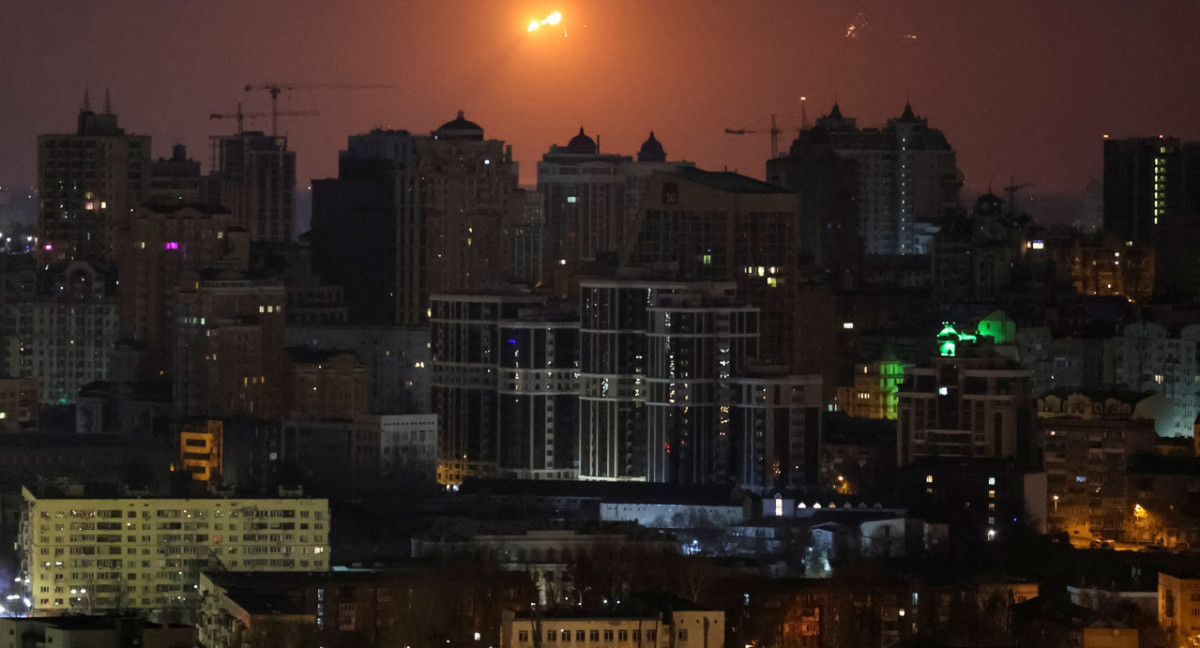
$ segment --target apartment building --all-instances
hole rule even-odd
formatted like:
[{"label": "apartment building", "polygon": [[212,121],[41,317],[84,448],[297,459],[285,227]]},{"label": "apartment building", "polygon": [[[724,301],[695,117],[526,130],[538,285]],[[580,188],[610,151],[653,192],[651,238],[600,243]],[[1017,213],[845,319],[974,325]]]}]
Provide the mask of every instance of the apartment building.
[{"label": "apartment building", "polygon": [[239,499],[214,498],[191,499],[40,497],[23,487],[24,506],[19,543],[31,612],[34,616],[136,609],[155,610],[187,607],[195,603],[200,572],[212,569],[231,572],[322,571],[329,569],[329,501],[305,498]]}]

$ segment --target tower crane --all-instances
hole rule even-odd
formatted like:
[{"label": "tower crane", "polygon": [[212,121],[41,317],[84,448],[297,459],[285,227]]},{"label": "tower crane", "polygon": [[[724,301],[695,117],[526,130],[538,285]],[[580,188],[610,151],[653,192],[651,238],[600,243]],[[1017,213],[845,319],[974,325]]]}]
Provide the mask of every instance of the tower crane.
[{"label": "tower crane", "polygon": [[771,125],[769,130],[765,131],[758,129],[738,129],[726,128],[724,133],[734,135],[741,135],[756,134],[765,132],[769,133],[771,141],[771,159],[779,157],[779,135],[785,131],[778,127],[775,114],[771,114]]},{"label": "tower crane", "polygon": [[1032,183],[1022,183],[1018,184],[1012,176],[1010,176],[1010,184],[1003,188],[1006,194],[1008,204],[1009,218],[1015,218],[1016,214],[1016,208],[1015,201],[1016,193],[1022,189],[1028,188],[1034,186]]},{"label": "tower crane", "polygon": [[[261,117],[265,117],[269,113],[261,112],[243,112],[241,103],[239,101],[236,113],[225,113],[227,114],[216,113],[210,114],[210,119],[236,119],[237,131],[239,135],[243,132],[243,124],[244,120],[248,119],[252,120]],[[299,110],[297,111],[284,111],[276,113],[276,117],[281,116],[314,116],[320,114],[314,110]]]},{"label": "tower crane", "polygon": [[269,92],[271,99],[272,136],[277,135],[277,119],[280,114],[278,110],[278,98],[282,91],[317,89],[339,90],[350,89],[388,89],[394,86],[379,84],[324,83],[265,83],[263,84],[248,84],[243,88],[247,92],[258,90],[265,90]]}]

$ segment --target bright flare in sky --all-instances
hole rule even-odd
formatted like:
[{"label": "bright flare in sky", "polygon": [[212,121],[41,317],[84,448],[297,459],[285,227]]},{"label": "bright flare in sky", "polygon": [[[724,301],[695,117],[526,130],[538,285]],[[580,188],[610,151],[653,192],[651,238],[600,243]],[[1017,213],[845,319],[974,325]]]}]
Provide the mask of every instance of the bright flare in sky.
[{"label": "bright flare in sky", "polygon": [[542,25],[556,25],[560,23],[562,19],[561,13],[556,11],[551,14],[541,21],[532,21],[528,27],[527,31],[531,32],[537,29]]}]

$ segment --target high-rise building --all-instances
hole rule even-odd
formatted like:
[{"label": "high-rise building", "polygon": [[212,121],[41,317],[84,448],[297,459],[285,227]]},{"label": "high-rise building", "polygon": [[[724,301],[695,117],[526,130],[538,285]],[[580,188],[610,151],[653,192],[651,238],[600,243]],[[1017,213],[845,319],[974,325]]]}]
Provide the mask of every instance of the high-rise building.
[{"label": "high-rise building", "polygon": [[583,278],[580,283],[580,377],[579,474],[581,479],[654,481],[679,483],[738,484],[756,490],[815,482],[819,458],[821,383],[819,376],[798,376],[782,368],[755,367],[760,345],[759,310],[738,299],[735,283]]},{"label": "high-rise building", "polygon": [[554,263],[573,271],[583,261],[595,260],[598,253],[615,252],[620,249],[621,234],[620,227],[624,209],[624,180],[617,170],[621,165],[632,161],[632,157],[611,153],[601,154],[595,139],[586,135],[582,126],[578,134],[564,146],[553,145],[538,164],[538,191],[544,196],[547,227],[546,257],[552,272]]},{"label": "high-rise building", "polygon": [[181,416],[245,416],[273,418],[285,416],[287,360],[284,343],[286,293],[283,284],[273,280],[235,279],[199,280],[181,287],[178,295],[174,368],[175,399]]},{"label": "high-rise building", "polygon": [[[553,373],[555,357],[545,357],[546,346],[536,345],[529,335],[522,340],[531,343],[523,359],[502,348],[500,334],[501,322],[518,322],[522,310],[543,306],[545,298],[527,295],[436,295],[431,298],[431,392],[432,408],[439,418],[439,454],[438,481],[445,484],[459,484],[464,477],[500,475],[502,454],[518,462],[533,455],[520,452],[521,443],[507,446],[501,432],[524,433],[514,425],[510,430],[502,426],[500,410],[502,359],[510,365],[534,361],[540,350],[542,363],[549,362],[547,373]],[[521,373],[515,365],[503,370],[506,377],[505,388],[510,397],[519,395],[515,383]],[[541,458],[545,450],[538,450],[538,468],[544,468]],[[555,382],[546,374],[546,387]],[[541,384],[542,376],[535,373],[537,382]],[[532,410],[524,413],[534,417]]]},{"label": "high-rise building", "polygon": [[761,493],[783,488],[796,488],[813,485],[819,481],[822,445],[824,441],[822,430],[822,381],[820,375],[793,375],[783,367],[756,367],[733,379],[735,394],[732,400],[732,469],[743,489]]},{"label": "high-rise building", "polygon": [[[683,166],[672,171],[656,171],[650,175],[641,205],[621,260],[621,265],[632,268],[652,268],[663,277],[688,281],[735,282],[737,297],[761,310],[760,355],[765,362],[793,363],[797,338],[797,296],[802,287],[800,264],[803,247],[794,192],[731,172],[711,172]],[[807,371],[806,367],[793,366],[792,371]]]},{"label": "high-rise building", "polygon": [[1182,208],[1183,172],[1180,141],[1175,138],[1105,139],[1104,146],[1103,225],[1105,233],[1138,244],[1154,242],[1156,226],[1179,214]]},{"label": "high-rise building", "polygon": [[260,131],[244,131],[237,134],[213,137],[213,170],[205,183],[202,198],[204,202],[222,205],[233,215],[235,225],[249,230],[252,241],[292,241],[294,225],[296,174],[296,153],[288,149],[287,137],[281,136],[269,136]]},{"label": "high-rise building", "polygon": [[146,204],[131,215],[128,227],[124,228],[116,252],[121,287],[119,294],[121,309],[121,338],[138,343],[146,352],[147,368],[153,376],[173,367],[178,312],[177,295],[182,282],[195,279],[195,273],[220,267],[244,271],[248,260],[237,256],[236,235],[230,234],[232,216],[222,208],[166,201]]},{"label": "high-rise building", "polygon": [[187,147],[179,143],[172,147],[172,156],[168,158],[159,158],[151,163],[149,187],[146,198],[147,202],[198,204],[201,200],[202,179],[200,162],[187,157]]},{"label": "high-rise building", "polygon": [[625,248],[651,172],[693,166],[689,161],[668,161],[663,147],[652,131],[635,158],[626,155],[600,152],[599,139],[588,136],[582,128],[565,146],[552,145],[538,165],[538,192],[544,196],[546,232],[544,250],[546,276],[568,277],[579,272],[583,264],[594,262],[608,254],[614,257]]},{"label": "high-rise building", "polygon": [[504,281],[510,276],[513,226],[524,219],[525,199],[518,187],[518,168],[512,157],[511,146],[500,140],[486,140],[481,126],[465,119],[461,110],[456,118],[414,142],[413,156],[401,177],[401,202],[398,209],[397,242],[397,298],[395,323],[408,326],[425,324],[429,316],[429,295],[442,292],[475,290]]},{"label": "high-rise building", "polygon": [[1109,139],[1104,140],[1103,232],[1131,245],[1147,244],[1155,247],[1155,290],[1162,293],[1194,295],[1200,282],[1200,265],[1190,244],[1200,233],[1200,143],[1181,143],[1178,139],[1161,136],[1157,138]]},{"label": "high-rise building", "polygon": [[852,287],[860,271],[863,240],[860,233],[858,200],[859,184],[859,168],[855,161],[841,157],[834,149],[827,130],[817,128],[802,131],[792,145],[788,154],[767,161],[767,182],[795,191],[799,204],[797,226],[800,230],[802,264],[835,287]]},{"label": "high-rise building", "polygon": [[129,134],[119,127],[106,92],[103,113],[92,112],[86,93],[83,107],[78,116],[76,132],[71,134],[48,134],[38,136],[38,177],[37,186],[39,199],[37,256],[43,264],[79,259],[96,262],[112,260],[118,239],[117,234],[134,208],[141,203],[148,189],[151,169],[151,137]]},{"label": "high-rise building", "polygon": [[759,310],[727,298],[714,297],[703,292],[668,292],[647,306],[645,394],[646,412],[646,481],[699,484],[729,483],[736,478],[736,461],[732,409],[736,392],[733,381],[758,354],[759,330]]},{"label": "high-rise building", "polygon": [[[864,253],[874,255],[923,254],[918,237],[918,223],[936,220],[947,210],[958,206],[960,182],[955,153],[940,130],[929,128],[927,119],[917,116],[907,103],[901,117],[889,120],[883,128],[859,128],[855,119],[844,117],[836,103],[829,114],[816,120],[815,126],[802,132],[796,146],[802,148],[818,142],[832,150],[837,156],[857,163],[858,193],[858,233],[862,240]],[[788,166],[784,161],[775,166]]]},{"label": "high-rise building", "polygon": [[352,322],[424,327],[428,319],[430,293],[481,289],[487,284],[506,282],[514,273],[515,237],[528,221],[524,194],[517,186],[518,171],[509,146],[501,140],[485,140],[483,129],[460,114],[426,136],[414,136],[405,131],[378,131],[351,137],[348,148],[340,154],[338,180],[315,180],[312,240],[314,268],[323,279],[344,285]]},{"label": "high-rise building", "polygon": [[28,576],[27,592],[33,615],[76,613],[87,614],[133,609],[148,611],[187,607],[198,602],[197,584],[201,571],[328,571],[330,520],[328,501],[321,499],[207,499],[98,498],[39,496],[23,488],[24,505],[20,546],[24,571]]},{"label": "high-rise building", "polygon": [[401,191],[400,178],[403,169],[411,160],[414,138],[406,131],[374,130],[368,133],[348,137],[347,149],[340,152],[338,178],[314,180],[312,226],[310,238],[314,271],[323,279],[343,286],[350,321],[357,325],[394,324],[397,312],[398,268],[398,245],[399,204],[412,202],[412,197]]},{"label": "high-rise building", "polygon": [[[1034,404],[1030,390],[1031,379],[1029,371],[1019,367],[1015,360],[968,347],[965,339],[949,346],[943,341],[941,354],[925,365],[906,368],[899,394],[897,464],[904,466],[921,457],[976,458],[1011,458],[1024,463],[1032,460]],[[950,333],[944,332],[939,341]]]},{"label": "high-rise building", "polygon": [[502,477],[524,479],[574,479],[578,477],[579,459],[578,451],[579,319],[573,312],[547,308],[521,310],[516,317],[499,322],[499,462]]}]

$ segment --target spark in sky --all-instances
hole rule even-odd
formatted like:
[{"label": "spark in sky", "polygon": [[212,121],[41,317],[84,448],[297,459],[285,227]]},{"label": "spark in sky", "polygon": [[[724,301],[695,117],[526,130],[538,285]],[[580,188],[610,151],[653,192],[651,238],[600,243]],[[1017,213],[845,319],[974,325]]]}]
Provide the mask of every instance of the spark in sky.
[{"label": "spark in sky", "polygon": [[560,12],[555,11],[544,19],[539,21],[532,21],[529,25],[527,31],[531,32],[536,30],[543,25],[557,25],[562,21],[562,16]]},{"label": "spark in sky", "polygon": [[851,39],[858,37],[864,28],[869,24],[865,13],[859,12],[852,23],[848,27],[844,38]]}]

